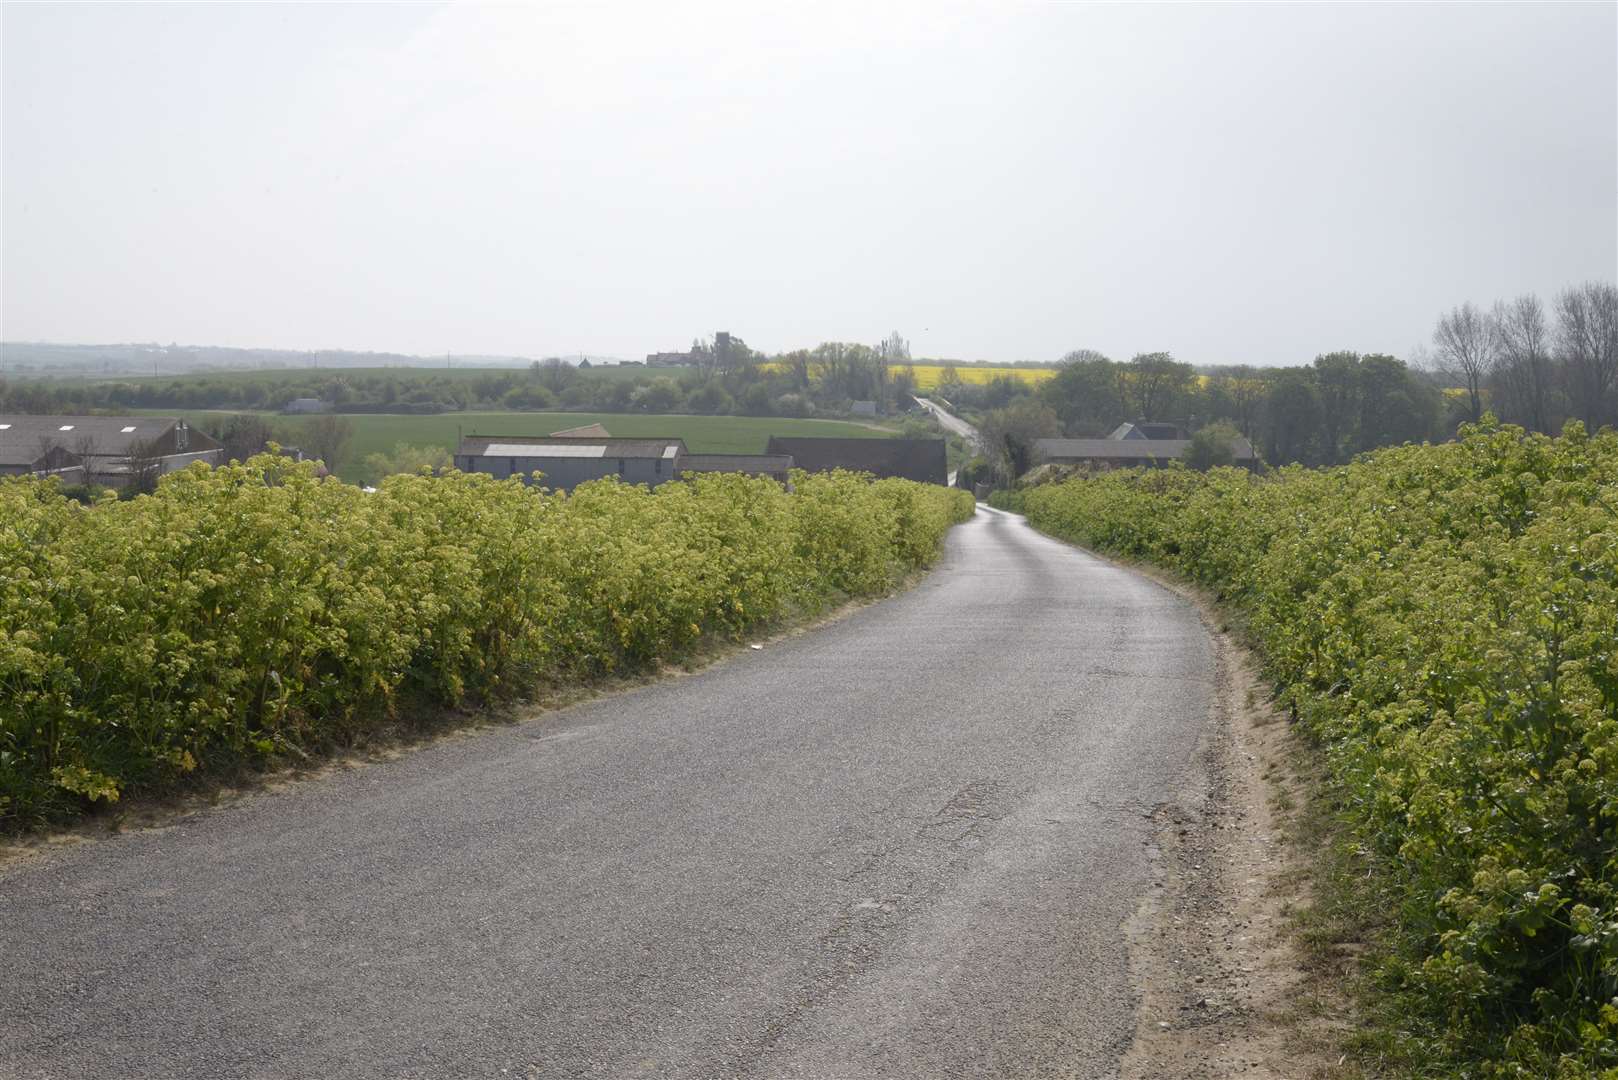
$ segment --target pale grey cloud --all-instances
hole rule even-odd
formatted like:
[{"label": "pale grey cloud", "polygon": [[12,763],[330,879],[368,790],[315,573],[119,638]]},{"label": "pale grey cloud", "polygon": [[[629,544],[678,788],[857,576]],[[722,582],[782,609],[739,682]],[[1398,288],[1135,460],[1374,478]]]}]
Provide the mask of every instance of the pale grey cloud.
[{"label": "pale grey cloud", "polygon": [[1119,354],[1164,347],[1193,362],[1297,363],[1332,347],[1406,352],[1445,307],[1618,274],[1618,9],[1611,5],[1094,6],[992,5],[589,5],[528,7],[6,6],[1,17],[0,330],[7,339],[115,340],[533,354],[580,349],[631,356],[725,326],[763,349],[907,332],[919,353],[995,359],[1051,359],[1080,344]]}]

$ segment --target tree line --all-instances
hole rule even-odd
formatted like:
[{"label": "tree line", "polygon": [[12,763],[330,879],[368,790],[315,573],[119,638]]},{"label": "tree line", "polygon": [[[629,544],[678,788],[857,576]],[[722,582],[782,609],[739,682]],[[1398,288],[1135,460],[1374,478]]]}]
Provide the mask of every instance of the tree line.
[{"label": "tree line", "polygon": [[1489,410],[1502,420],[1537,432],[1556,433],[1567,419],[1580,418],[1590,432],[1618,422],[1618,287],[1606,282],[1589,282],[1558,292],[1549,307],[1534,293],[1496,302],[1487,310],[1466,301],[1439,318],[1434,331],[1431,368],[1465,392],[1469,420],[1476,420]]},{"label": "tree line", "polygon": [[[938,391],[981,427],[988,455],[980,467],[1002,480],[1020,475],[1035,463],[1034,445],[1043,436],[1102,437],[1125,421],[1169,422],[1191,435],[1212,429],[1245,436],[1268,464],[1336,465],[1379,447],[1452,438],[1461,423],[1478,421],[1486,413],[1533,431],[1555,434],[1568,419],[1580,419],[1591,432],[1618,423],[1618,286],[1591,282],[1564,289],[1548,307],[1532,294],[1496,303],[1488,311],[1466,302],[1438,318],[1432,352],[1421,351],[1413,365],[1387,354],[1340,351],[1323,353],[1307,365],[1273,368],[1234,366],[1196,368],[1163,352],[1141,353],[1122,363],[1088,348],[1067,353],[1054,377],[1035,388],[1012,378],[940,386]],[[1209,456],[1217,440],[1204,439],[1198,450]]]},{"label": "tree line", "polygon": [[769,357],[750,348],[738,337],[692,343],[689,366],[677,368],[575,365],[556,357],[535,362],[526,369],[460,371],[410,369],[225,373],[146,379],[0,379],[0,412],[43,414],[144,409],[278,411],[297,398],[314,398],[330,404],[335,411],[425,413],[488,409],[805,416],[847,414],[855,401],[872,401],[880,412],[903,410],[915,388],[908,343],[896,332],[874,346],[836,341]]},{"label": "tree line", "polygon": [[[1020,475],[1035,463],[1034,443],[1043,437],[1104,437],[1124,422],[1171,423],[1192,437],[1205,430],[1246,437],[1269,464],[1332,465],[1375,447],[1439,438],[1445,430],[1443,392],[1428,375],[1391,356],[1343,351],[1321,354],[1310,365],[1284,368],[1226,367],[1199,370],[1165,352],[1142,353],[1123,363],[1087,348],[1067,354],[1054,377],[1034,388],[1010,378],[979,385],[960,384],[951,401],[982,428],[992,470],[1002,478]],[[1198,446],[1212,464],[1220,462],[1215,440],[1204,439]]]}]

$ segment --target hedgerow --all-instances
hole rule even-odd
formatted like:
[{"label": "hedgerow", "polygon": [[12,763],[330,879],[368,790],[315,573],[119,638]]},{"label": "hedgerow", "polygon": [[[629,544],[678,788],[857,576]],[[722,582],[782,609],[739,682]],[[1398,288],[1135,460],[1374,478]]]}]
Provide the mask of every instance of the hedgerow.
[{"label": "hedgerow", "polygon": [[1208,586],[1245,611],[1274,680],[1324,754],[1346,820],[1395,907],[1393,938],[1376,961],[1375,982],[1388,996],[1385,1029],[1412,1069],[1478,1077],[1618,1076],[1618,435],[1592,437],[1575,423],[1556,439],[1490,423],[1466,429],[1454,444],[1384,449],[1332,470],[1285,469],[1264,479],[1234,469],[1127,471],[1075,479],[1000,499],[1044,531],[1097,548],[1161,564]]},{"label": "hedgerow", "polygon": [[972,514],[965,492],[841,473],[795,476],[791,492],[770,480],[720,474],[648,490],[603,480],[568,495],[476,474],[393,476],[372,493],[316,474],[314,465],[266,455],[218,469],[197,465],[165,478],[154,495],[84,506],[63,497],[52,480],[0,479],[0,828],[15,830],[66,817],[130,791],[159,790],[194,769],[269,763],[339,745],[419,704],[455,706],[639,668],[688,654],[700,642],[886,591],[904,574],[935,559],[948,526]]}]

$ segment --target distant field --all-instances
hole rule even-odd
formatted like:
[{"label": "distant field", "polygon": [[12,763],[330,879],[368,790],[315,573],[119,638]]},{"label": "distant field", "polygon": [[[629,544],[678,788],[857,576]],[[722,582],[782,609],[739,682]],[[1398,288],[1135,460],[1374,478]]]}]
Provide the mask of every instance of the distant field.
[{"label": "distant field", "polygon": [[[360,463],[372,452],[390,452],[396,444],[441,445],[453,450],[462,434],[542,435],[576,426],[600,423],[616,436],[669,436],[682,438],[694,453],[761,453],[770,436],[885,437],[893,433],[865,425],[825,420],[759,417],[550,412],[470,411],[430,415],[362,414],[346,415],[354,426],[354,436],[347,455],[333,470],[346,479],[358,479]],[[183,415],[196,426],[211,417],[232,415],[234,410],[178,410],[150,409],[136,411],[149,415]],[[302,418],[265,414],[286,427],[289,442],[295,442]]]},{"label": "distant field", "polygon": [[[956,371],[962,383],[986,384],[997,378],[1014,378],[1032,385],[1036,385],[1054,376],[1057,369],[1049,367],[969,366],[956,366]],[[925,391],[935,388],[940,381],[946,366],[935,364],[913,364],[907,366],[915,373],[917,389]],[[780,370],[784,366],[777,362],[770,362],[761,366],[771,370]]]},{"label": "distant field", "polygon": [[[956,367],[960,383],[986,384],[997,378],[1010,377],[1036,386],[1056,375],[1056,369],[1047,367],[1016,368],[1012,367]],[[919,389],[930,390],[937,386],[945,369],[942,365],[912,364]]]}]

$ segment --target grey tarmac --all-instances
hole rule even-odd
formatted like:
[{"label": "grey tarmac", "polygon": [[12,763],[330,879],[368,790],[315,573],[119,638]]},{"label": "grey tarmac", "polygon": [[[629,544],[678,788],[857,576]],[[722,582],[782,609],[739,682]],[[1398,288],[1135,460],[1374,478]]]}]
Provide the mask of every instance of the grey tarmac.
[{"label": "grey tarmac", "polygon": [[1206,784],[1196,749],[1210,722],[1214,648],[1193,607],[1147,579],[1038,534],[1017,517],[983,509],[951,534],[942,563],[914,589],[829,625],[682,677],[282,787],[148,829],[69,846],[0,866],[0,1076],[21,1078],[930,1077],[1114,1077],[1137,1021],[1123,926],[1154,884],[1152,808],[1192,797]]}]

